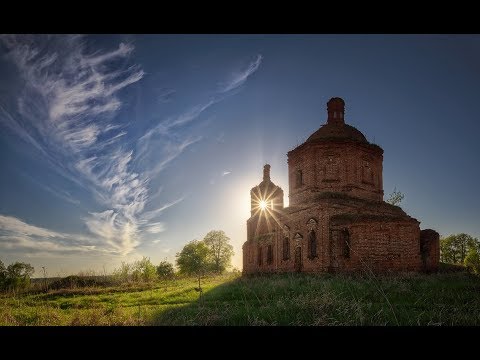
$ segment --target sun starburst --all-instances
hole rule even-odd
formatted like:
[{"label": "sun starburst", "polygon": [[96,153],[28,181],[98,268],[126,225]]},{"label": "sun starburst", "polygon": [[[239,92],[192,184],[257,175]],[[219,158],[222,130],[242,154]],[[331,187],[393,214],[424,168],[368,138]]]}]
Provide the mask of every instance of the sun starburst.
[{"label": "sun starburst", "polygon": [[265,210],[267,207],[267,202],[264,200],[260,200],[259,204],[259,208],[262,210]]}]

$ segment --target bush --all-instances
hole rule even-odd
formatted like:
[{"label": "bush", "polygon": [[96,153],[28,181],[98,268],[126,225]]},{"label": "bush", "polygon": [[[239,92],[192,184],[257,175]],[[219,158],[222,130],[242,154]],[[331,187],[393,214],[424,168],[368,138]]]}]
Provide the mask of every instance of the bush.
[{"label": "bush", "polygon": [[155,266],[151,262],[149,258],[143,257],[142,259],[134,262],[133,267],[132,277],[135,282],[149,282],[153,281],[157,279],[157,275]]},{"label": "bush", "polygon": [[115,280],[121,283],[125,283],[130,281],[131,268],[131,264],[122,261],[120,267],[112,272]]},{"label": "bush", "polygon": [[470,271],[476,274],[480,274],[480,257],[479,253],[476,248],[471,248],[473,249],[470,249],[466,256],[464,260],[464,264],[469,270]]},{"label": "bush", "polygon": [[57,290],[60,289],[91,287],[98,285],[98,283],[94,277],[89,276],[89,277],[85,276],[71,275],[60,279],[53,282],[49,284],[49,288]]},{"label": "bush", "polygon": [[34,268],[29,264],[20,262],[11,263],[6,269],[4,265],[0,260],[0,289],[2,290],[9,289],[14,290],[25,289],[30,286],[30,279],[34,272]]},{"label": "bush", "polygon": [[174,269],[173,264],[172,264],[167,261],[163,261],[156,267],[157,275],[162,279],[169,279],[173,278],[174,274]]},{"label": "bush", "polygon": [[144,282],[150,282],[155,280],[158,278],[155,266],[151,262],[149,258],[144,257],[140,260],[136,260],[133,264],[122,262],[120,268],[114,270],[113,276],[118,282],[122,283],[131,282],[135,283]]},{"label": "bush", "polygon": [[0,290],[2,290],[5,288],[6,284],[6,269],[2,261],[0,261]]}]

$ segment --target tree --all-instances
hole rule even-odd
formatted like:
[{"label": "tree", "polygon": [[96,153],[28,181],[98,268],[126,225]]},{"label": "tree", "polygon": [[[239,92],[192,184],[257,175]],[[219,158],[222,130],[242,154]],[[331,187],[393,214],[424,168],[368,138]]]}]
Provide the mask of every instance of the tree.
[{"label": "tree", "polygon": [[6,270],[6,287],[13,288],[13,289],[24,288],[28,287],[30,284],[30,279],[34,272],[34,268],[29,264],[20,262],[16,262],[9,265]]},{"label": "tree", "polygon": [[181,274],[193,275],[204,274],[210,269],[209,256],[210,250],[203,241],[193,240],[184,246],[180,253],[176,253],[176,259],[177,265]]},{"label": "tree", "polygon": [[0,261],[0,290],[5,288],[6,284],[7,274],[5,266],[1,260]]},{"label": "tree", "polygon": [[193,240],[184,246],[181,252],[176,254],[176,259],[177,265],[181,274],[196,275],[198,279],[199,286],[196,290],[202,293],[202,289],[200,283],[200,279],[205,273],[211,269],[211,264],[209,260],[210,251],[203,241]]},{"label": "tree", "polygon": [[158,276],[162,279],[169,279],[173,277],[174,275],[174,269],[173,264],[165,260],[165,261],[160,262],[156,269],[157,273]]},{"label": "tree", "polygon": [[224,271],[231,266],[231,258],[234,254],[233,247],[229,242],[230,238],[226,236],[225,232],[220,230],[212,230],[205,236],[203,240],[205,244],[209,249],[210,253],[210,257],[214,272],[220,273]]},{"label": "tree", "polygon": [[128,282],[130,279],[131,270],[132,266],[128,263],[122,261],[120,267],[120,268],[115,269],[113,272],[113,276],[121,283]]},{"label": "tree", "polygon": [[157,277],[156,270],[155,266],[151,263],[150,258],[144,257],[140,260],[135,261],[132,267],[132,276],[134,281],[140,281],[149,282],[155,280]]},{"label": "tree", "polygon": [[464,266],[468,268],[471,271],[477,274],[480,274],[480,257],[479,250],[477,247],[473,247],[471,248],[470,248],[464,260]]},{"label": "tree", "polygon": [[479,252],[480,246],[479,240],[467,234],[462,233],[460,234],[451,235],[445,238],[440,239],[440,245],[441,261],[446,263],[459,264],[463,265],[466,257],[470,250],[475,249]]},{"label": "tree", "polygon": [[121,283],[126,282],[149,282],[153,281],[157,279],[156,267],[151,263],[150,259],[146,257],[141,257],[143,258],[132,263],[128,263],[122,262],[120,268],[114,270],[113,274],[116,279]]},{"label": "tree", "polygon": [[396,186],[391,194],[390,192],[388,199],[385,201],[388,203],[396,206],[401,203],[401,202],[404,198],[404,194],[396,190]]}]

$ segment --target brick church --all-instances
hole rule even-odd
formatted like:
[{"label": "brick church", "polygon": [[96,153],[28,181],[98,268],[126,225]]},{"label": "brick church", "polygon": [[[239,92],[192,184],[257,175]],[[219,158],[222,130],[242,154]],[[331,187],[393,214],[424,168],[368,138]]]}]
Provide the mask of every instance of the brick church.
[{"label": "brick church", "polygon": [[439,234],[432,229],[420,230],[420,222],[406,214],[401,208],[383,201],[383,148],[369,142],[361,132],[344,121],[344,101],[340,98],[332,98],[327,102],[328,120],[302,144],[288,152],[289,208],[283,205],[284,191],[270,179],[270,165],[265,165],[263,171],[263,181],[251,189],[251,216],[247,221],[247,240],[243,246],[243,274],[263,272],[335,272],[366,271],[382,272],[397,271],[436,271],[439,263]]}]

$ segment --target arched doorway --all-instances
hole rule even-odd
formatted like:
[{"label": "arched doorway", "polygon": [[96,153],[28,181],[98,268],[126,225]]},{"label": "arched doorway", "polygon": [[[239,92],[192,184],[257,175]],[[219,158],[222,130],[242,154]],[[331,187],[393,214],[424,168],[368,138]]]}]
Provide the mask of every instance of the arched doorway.
[{"label": "arched doorway", "polygon": [[301,272],[302,268],[302,251],[300,246],[297,246],[295,249],[294,267],[296,272]]}]

